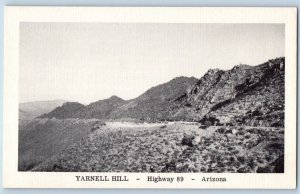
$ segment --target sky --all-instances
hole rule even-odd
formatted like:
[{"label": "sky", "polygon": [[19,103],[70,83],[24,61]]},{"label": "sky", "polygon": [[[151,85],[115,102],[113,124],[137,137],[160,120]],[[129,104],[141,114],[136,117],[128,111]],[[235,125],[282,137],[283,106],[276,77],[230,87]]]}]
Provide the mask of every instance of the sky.
[{"label": "sky", "polygon": [[19,102],[62,99],[86,104],[115,95],[127,100],[137,97],[152,87],[169,81],[175,77],[182,76],[201,78],[210,68],[229,69],[239,64],[257,65],[274,58],[284,56],[284,24],[194,24],[130,23],[37,23],[21,22],[20,27]]}]

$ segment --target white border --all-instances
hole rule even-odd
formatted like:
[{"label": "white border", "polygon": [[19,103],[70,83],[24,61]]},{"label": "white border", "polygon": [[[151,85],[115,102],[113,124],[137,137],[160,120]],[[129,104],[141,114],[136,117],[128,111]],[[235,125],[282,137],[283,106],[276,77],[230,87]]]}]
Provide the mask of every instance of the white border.
[{"label": "white border", "polygon": [[[296,48],[297,50],[296,36],[297,8],[222,8],[176,7],[81,7],[36,7],[8,6],[5,10],[4,37],[4,110],[3,154],[3,186],[7,188],[265,188],[280,189],[287,188],[292,189],[296,187],[296,72]],[[286,59],[285,96],[285,169],[285,173],[279,174],[260,174],[218,173],[214,174],[202,173],[188,173],[150,174],[152,175],[171,176],[175,177],[179,176],[183,176],[185,180],[193,178],[199,179],[196,181],[186,181],[182,183],[155,183],[146,181],[147,173],[72,173],[38,172],[17,172],[18,150],[18,102],[19,36],[19,22],[91,22],[114,23],[281,23],[285,24],[285,55]],[[76,182],[75,175],[113,175],[128,175],[130,182]],[[227,182],[202,182],[199,180],[204,176],[226,177]],[[142,179],[139,181],[134,181],[138,177]]]}]

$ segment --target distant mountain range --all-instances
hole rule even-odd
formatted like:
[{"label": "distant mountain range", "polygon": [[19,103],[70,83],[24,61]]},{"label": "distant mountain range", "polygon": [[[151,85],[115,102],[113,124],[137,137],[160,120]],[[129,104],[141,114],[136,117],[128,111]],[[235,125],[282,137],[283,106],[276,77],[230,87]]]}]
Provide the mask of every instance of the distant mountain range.
[{"label": "distant mountain range", "polygon": [[116,96],[113,96],[107,99],[94,102],[86,106],[75,102],[69,103],[69,102],[47,114],[42,115],[41,118],[55,118],[59,119],[70,118],[92,118],[105,119],[128,118],[134,118],[138,119],[151,121],[159,119],[163,119],[171,116],[170,113],[171,109],[178,98],[185,95],[188,88],[192,87],[197,81],[197,79],[193,77],[190,78],[186,77],[178,77],[164,84],[159,85],[148,90],[145,93],[134,99],[126,101]]},{"label": "distant mountain range", "polygon": [[238,65],[231,69],[226,71],[217,69],[210,69],[204,76],[199,79],[192,77],[181,77],[175,78],[168,82],[149,89],[145,93],[134,99],[126,101],[116,96],[103,100],[98,101],[85,106],[76,102],[68,102],[50,112],[39,117],[44,118],[55,118],[59,119],[72,118],[91,118],[106,119],[133,118],[151,122],[167,120],[173,120],[198,121],[212,117],[220,124],[232,124],[236,123],[252,125],[267,126],[284,126],[284,74],[285,58],[276,58],[256,66]]},{"label": "distant mountain range", "polygon": [[52,100],[48,101],[37,101],[21,103],[19,105],[19,119],[24,120],[28,119],[32,119],[41,115],[49,112],[62,105],[66,102],[68,102],[65,100]]}]

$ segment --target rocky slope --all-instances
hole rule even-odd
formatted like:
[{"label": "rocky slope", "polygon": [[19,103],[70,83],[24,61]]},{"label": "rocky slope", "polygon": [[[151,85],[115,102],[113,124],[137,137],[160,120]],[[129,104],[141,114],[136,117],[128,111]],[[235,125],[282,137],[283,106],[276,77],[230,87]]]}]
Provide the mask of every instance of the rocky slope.
[{"label": "rocky slope", "polygon": [[32,168],[32,171],[84,172],[150,172],[162,173],[166,172],[173,173],[193,172],[212,173],[284,173],[284,131],[282,128],[244,127],[231,127],[211,126],[204,130],[199,128],[197,125],[175,123],[165,125],[150,127],[124,128],[103,126],[84,138],[75,145],[70,148],[65,150]]},{"label": "rocky slope", "polygon": [[190,120],[203,121],[203,119],[213,117],[220,124],[226,124],[233,125],[236,123],[254,126],[283,126],[284,108],[284,68],[285,62],[284,58],[278,58],[257,66],[239,65],[228,71],[224,71],[216,69],[208,71],[196,84],[189,92],[179,104],[177,112],[172,116],[176,119],[183,120]]},{"label": "rocky slope", "polygon": [[198,121],[203,122],[207,120],[212,124],[233,125],[236,123],[254,126],[284,126],[284,74],[285,58],[277,58],[257,66],[239,65],[227,71],[216,69],[209,70],[203,77],[198,80],[196,78],[178,77],[164,84],[154,87],[150,89],[140,96],[131,100],[125,101],[115,96],[108,99],[92,103],[88,106],[78,105],[66,106],[60,107],[42,117],[47,118],[91,118],[106,119],[133,118],[148,122],[170,120]]}]

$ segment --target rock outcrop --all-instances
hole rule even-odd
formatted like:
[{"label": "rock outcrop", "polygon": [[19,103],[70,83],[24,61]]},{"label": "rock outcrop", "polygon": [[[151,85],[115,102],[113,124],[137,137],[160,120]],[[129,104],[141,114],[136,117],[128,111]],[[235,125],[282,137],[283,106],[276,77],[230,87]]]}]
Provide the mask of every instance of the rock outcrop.
[{"label": "rock outcrop", "polygon": [[278,58],[257,66],[239,65],[228,71],[224,71],[216,69],[208,71],[187,94],[185,98],[174,115],[176,119],[184,119],[200,121],[204,116],[216,118],[222,124],[227,124],[232,125],[237,124],[256,126],[284,126],[284,82],[284,68],[285,62],[284,58]]}]

